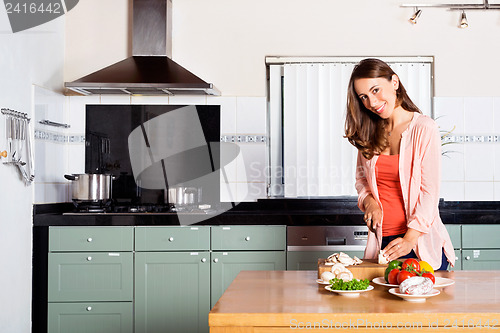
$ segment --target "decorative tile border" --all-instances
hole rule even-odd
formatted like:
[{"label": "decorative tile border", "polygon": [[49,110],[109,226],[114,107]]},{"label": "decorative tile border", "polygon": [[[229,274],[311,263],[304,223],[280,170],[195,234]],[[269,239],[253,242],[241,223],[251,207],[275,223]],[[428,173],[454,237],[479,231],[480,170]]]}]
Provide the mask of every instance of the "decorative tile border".
[{"label": "decorative tile border", "polygon": [[85,136],[83,135],[66,135],[61,133],[46,131],[35,129],[34,134],[34,136],[35,140],[39,140],[50,141],[57,143],[85,143]]},{"label": "decorative tile border", "polygon": [[220,140],[220,142],[224,142],[243,143],[266,143],[267,141],[267,137],[263,135],[221,135]]},{"label": "decorative tile border", "polygon": [[443,143],[496,143],[500,142],[500,135],[496,134],[497,135],[449,135],[442,139]]}]

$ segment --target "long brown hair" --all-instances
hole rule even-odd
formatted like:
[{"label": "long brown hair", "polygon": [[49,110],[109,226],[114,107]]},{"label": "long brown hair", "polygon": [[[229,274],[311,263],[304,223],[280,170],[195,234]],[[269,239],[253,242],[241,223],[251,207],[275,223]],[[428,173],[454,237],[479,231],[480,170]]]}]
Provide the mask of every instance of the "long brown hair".
[{"label": "long brown hair", "polygon": [[[354,88],[354,84],[355,80],[363,78],[385,78],[390,81],[395,73],[386,63],[378,59],[369,58],[361,61],[354,68],[348,85],[347,104],[347,111],[345,125],[345,136],[351,144],[355,146],[362,154],[365,158],[370,159],[376,154],[379,154],[388,147],[389,144],[386,132],[387,120],[380,117],[366,109],[356,92]],[[422,113],[419,109],[411,100],[401,82],[400,81],[396,94],[396,107],[399,106],[408,111]]]}]

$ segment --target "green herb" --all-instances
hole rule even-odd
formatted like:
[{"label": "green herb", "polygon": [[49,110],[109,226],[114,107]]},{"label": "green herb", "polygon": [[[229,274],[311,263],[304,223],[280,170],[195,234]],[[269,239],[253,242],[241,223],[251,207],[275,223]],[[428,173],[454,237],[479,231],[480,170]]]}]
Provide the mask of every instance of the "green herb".
[{"label": "green herb", "polygon": [[369,280],[367,279],[360,280],[356,279],[352,279],[351,281],[345,282],[341,279],[335,278],[331,280],[330,281],[332,290],[365,290],[368,288],[369,284]]}]

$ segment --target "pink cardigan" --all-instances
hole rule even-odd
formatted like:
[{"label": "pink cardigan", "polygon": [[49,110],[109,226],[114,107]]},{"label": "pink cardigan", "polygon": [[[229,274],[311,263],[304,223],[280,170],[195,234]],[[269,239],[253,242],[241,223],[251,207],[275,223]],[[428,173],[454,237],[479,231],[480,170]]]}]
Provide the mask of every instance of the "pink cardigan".
[{"label": "pink cardigan", "polygon": [[[441,266],[442,247],[449,262],[453,267],[455,262],[455,252],[448,233],[440,218],[438,208],[441,171],[441,142],[438,128],[433,119],[427,116],[415,113],[408,127],[401,135],[399,166],[400,180],[408,227],[422,232],[414,249],[420,260],[427,261],[435,270]],[[376,181],[375,167],[378,158],[377,154],[369,161],[358,152],[356,179],[355,187],[358,193],[358,207],[364,212],[363,200],[371,193],[381,207]],[[369,259],[376,259],[381,248],[382,228],[377,228],[377,235],[369,232],[364,258]]]}]

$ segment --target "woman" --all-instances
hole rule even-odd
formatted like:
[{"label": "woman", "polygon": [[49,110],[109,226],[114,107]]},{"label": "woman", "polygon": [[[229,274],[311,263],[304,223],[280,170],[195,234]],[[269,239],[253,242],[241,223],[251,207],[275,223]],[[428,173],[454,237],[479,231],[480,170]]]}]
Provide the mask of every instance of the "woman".
[{"label": "woman", "polygon": [[358,149],[356,180],[356,189],[358,193],[358,206],[364,213],[365,222],[370,230],[364,257],[368,259],[376,259],[380,253],[389,261],[399,258],[417,258],[427,262],[435,269],[447,270],[448,262],[454,267],[455,257],[454,250],[448,233],[440,218],[438,209],[440,180],[441,142],[437,126],[433,119],[422,114],[408,96],[398,77],[386,63],[377,59],[365,59],[354,68],[349,82],[347,102],[347,111],[345,127],[346,138]]}]

